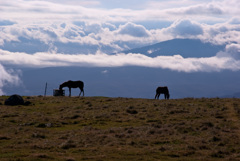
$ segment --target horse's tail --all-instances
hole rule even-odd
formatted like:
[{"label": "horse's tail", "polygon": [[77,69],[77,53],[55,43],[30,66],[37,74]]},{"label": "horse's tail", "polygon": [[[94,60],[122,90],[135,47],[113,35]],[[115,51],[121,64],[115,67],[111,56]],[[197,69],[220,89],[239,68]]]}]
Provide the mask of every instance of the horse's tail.
[{"label": "horse's tail", "polygon": [[[82,89],[81,89],[83,93],[83,97],[84,95],[84,82],[82,81],[81,80],[82,84]],[[79,96],[80,96],[80,95],[79,94]]]},{"label": "horse's tail", "polygon": [[82,82],[82,86],[84,89],[84,82]]}]

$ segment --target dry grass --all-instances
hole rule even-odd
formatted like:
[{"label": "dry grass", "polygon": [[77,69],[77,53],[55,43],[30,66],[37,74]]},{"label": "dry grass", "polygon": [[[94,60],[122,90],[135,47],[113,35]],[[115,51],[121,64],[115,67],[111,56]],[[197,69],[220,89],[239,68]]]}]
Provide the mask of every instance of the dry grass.
[{"label": "dry grass", "polygon": [[5,98],[3,95],[0,99],[0,160],[58,160],[67,161],[90,160],[106,161],[119,160],[119,161],[136,160],[240,160],[240,99],[218,99],[220,98],[209,99],[205,98],[199,99],[188,98],[175,100],[161,100],[118,98],[92,97],[79,98],[75,97],[24,97],[24,100],[32,102],[30,106],[7,106],[3,105]]}]

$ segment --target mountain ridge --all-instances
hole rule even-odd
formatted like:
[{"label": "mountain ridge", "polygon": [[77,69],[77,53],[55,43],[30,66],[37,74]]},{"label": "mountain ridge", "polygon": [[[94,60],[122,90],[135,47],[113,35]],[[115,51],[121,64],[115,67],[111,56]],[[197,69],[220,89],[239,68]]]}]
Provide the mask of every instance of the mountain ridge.
[{"label": "mountain ridge", "polygon": [[[198,58],[203,57],[211,57],[216,55],[216,53],[224,49],[226,45],[216,45],[209,43],[205,43],[200,40],[196,39],[171,39],[173,40],[169,40],[161,42],[155,44],[142,47],[123,51],[123,53],[140,53],[146,55],[150,57],[163,56],[167,56],[180,55],[185,58],[190,57],[194,57]],[[187,46],[187,51],[186,49]]]}]

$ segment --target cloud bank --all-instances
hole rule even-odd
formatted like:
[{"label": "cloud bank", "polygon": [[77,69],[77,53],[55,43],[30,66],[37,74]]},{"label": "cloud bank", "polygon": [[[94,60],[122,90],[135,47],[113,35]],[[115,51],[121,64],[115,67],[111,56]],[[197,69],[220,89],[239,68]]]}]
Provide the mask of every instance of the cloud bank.
[{"label": "cloud bank", "polygon": [[[137,1],[131,1],[123,0],[120,2],[114,2],[103,0],[88,1],[78,0],[65,1],[47,0],[38,1],[34,0],[17,0],[13,1],[1,1],[1,10],[4,14],[3,17],[10,19],[33,22],[45,21],[48,20],[57,21],[65,19],[76,20],[101,21],[131,21],[154,20],[158,19],[165,20],[169,20],[180,19],[186,17],[194,16],[195,19],[202,20],[222,20],[218,16],[227,15],[239,15],[239,0],[233,0],[203,1],[185,0],[183,3],[176,0],[166,1],[155,1],[141,0],[141,2]],[[230,17],[226,17],[227,20]]]},{"label": "cloud bank", "polygon": [[[183,3],[176,0],[166,1],[152,1],[142,0],[140,4],[135,1],[130,2],[126,0],[121,1],[122,4],[132,3],[134,7],[125,7],[119,3],[115,3],[103,0],[93,0],[89,1],[83,0],[78,1],[74,0],[67,1],[47,0],[38,1],[34,0],[17,0],[15,1],[2,1],[0,7],[0,15],[5,18],[0,20],[0,48],[11,51],[30,53],[26,50],[28,46],[33,47],[40,46],[36,43],[41,44],[40,50],[31,50],[31,53],[42,52],[49,50],[57,49],[59,53],[82,54],[93,54],[98,50],[107,53],[111,53],[155,43],[176,38],[191,38],[200,39],[205,42],[210,42],[216,44],[230,44],[234,42],[240,43],[240,16],[239,4],[238,0],[201,1],[187,0]],[[153,21],[162,28],[153,28],[149,29],[142,25]],[[165,26],[162,22],[167,22],[172,25]],[[62,46],[69,49],[61,50]],[[79,49],[76,49],[78,44]]]},{"label": "cloud bank", "polygon": [[179,19],[173,22],[170,26],[159,29],[146,29],[143,25],[131,22],[127,22],[120,25],[112,23],[90,23],[83,21],[65,22],[43,25],[26,24],[26,25],[8,23],[8,25],[0,26],[0,49],[7,50],[13,52],[24,52],[28,53],[45,52],[52,50],[57,50],[61,53],[72,54],[94,54],[99,50],[109,54],[125,50],[143,46],[177,38],[184,38],[199,39],[205,42],[209,42],[215,44],[227,44],[236,43],[240,44],[240,18],[234,16],[233,18],[222,23],[213,24],[211,25],[199,22],[189,19]]},{"label": "cloud bank", "polygon": [[4,64],[8,64],[17,66],[38,67],[74,66],[89,67],[110,67],[133,66],[141,66],[146,67],[168,69],[181,72],[209,72],[225,70],[231,70],[236,71],[240,70],[240,45],[236,44],[227,45],[225,51],[218,52],[215,57],[197,58],[184,58],[180,55],[168,56],[159,56],[152,58],[142,54],[138,54],[128,53],[129,54],[119,53],[114,55],[110,55],[99,52],[95,54],[75,54],[47,53],[41,52],[33,54],[21,53],[15,53],[7,51],[0,50],[0,63]]},{"label": "cloud bank", "polygon": [[1,74],[0,79],[0,95],[3,95],[4,93],[2,89],[6,84],[11,85],[18,85],[20,83],[20,79],[18,74],[12,70],[6,70],[0,63],[0,76]]}]

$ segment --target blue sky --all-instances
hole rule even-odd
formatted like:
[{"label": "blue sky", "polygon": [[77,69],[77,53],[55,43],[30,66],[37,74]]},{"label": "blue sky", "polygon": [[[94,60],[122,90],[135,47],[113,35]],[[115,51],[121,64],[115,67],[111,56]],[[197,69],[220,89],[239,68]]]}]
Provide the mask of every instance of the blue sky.
[{"label": "blue sky", "polygon": [[[19,67],[32,67],[36,68],[60,66],[80,66],[111,67],[132,65],[137,66],[143,66],[168,69],[183,72],[214,72],[224,70],[231,70],[236,71],[240,70],[240,5],[239,0],[130,0],[117,0],[115,1],[105,0],[10,0],[0,2],[0,83],[0,88],[7,83],[15,83],[20,81],[18,76],[22,73],[18,70],[12,70],[10,66]],[[132,54],[133,53],[123,54],[121,51],[173,39],[176,38],[199,39],[204,42],[225,45],[226,47],[224,51],[219,51],[214,57],[200,58],[182,58],[181,54],[173,56],[162,56],[151,58],[140,53]],[[108,54],[113,53],[119,53],[113,56]]]}]

